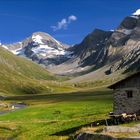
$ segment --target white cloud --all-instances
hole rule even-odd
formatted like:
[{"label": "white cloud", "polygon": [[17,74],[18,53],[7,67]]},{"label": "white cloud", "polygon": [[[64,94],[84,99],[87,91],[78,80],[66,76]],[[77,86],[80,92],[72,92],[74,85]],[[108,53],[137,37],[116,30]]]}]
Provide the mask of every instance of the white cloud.
[{"label": "white cloud", "polygon": [[77,17],[73,15],[72,15],[68,17],[68,21],[69,23],[73,21],[76,21],[77,19]]},{"label": "white cloud", "polygon": [[56,26],[52,26],[50,27],[54,30],[52,31],[55,31],[63,29],[67,29],[68,25],[72,22],[77,20],[77,17],[73,15],[69,16],[66,20],[66,18],[64,18],[60,21],[56,23],[58,24]]},{"label": "white cloud", "polygon": [[53,30],[54,31],[62,29],[66,29],[67,27],[67,20],[66,19],[62,19],[61,21],[57,23],[57,26],[51,26],[51,27]]}]

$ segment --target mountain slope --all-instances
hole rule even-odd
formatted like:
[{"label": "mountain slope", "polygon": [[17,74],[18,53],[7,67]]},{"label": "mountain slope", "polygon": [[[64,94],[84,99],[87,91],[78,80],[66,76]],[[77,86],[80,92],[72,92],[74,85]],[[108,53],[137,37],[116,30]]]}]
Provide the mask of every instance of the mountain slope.
[{"label": "mountain slope", "polygon": [[104,58],[106,57],[106,53],[107,49],[105,48],[106,44],[107,41],[110,36],[111,36],[112,32],[110,31],[104,31],[99,29],[95,29],[94,31],[85,37],[83,41],[79,44],[74,46],[74,51],[76,56],[80,58],[79,64],[83,67],[89,65],[99,64],[103,63]]},{"label": "mountain slope", "polygon": [[140,61],[140,55],[139,57],[140,51],[140,15],[133,15],[129,17],[127,17],[123,20],[118,28],[117,28],[108,41],[109,42],[108,49],[108,55],[107,60],[106,60],[108,64],[112,62],[114,62],[114,64],[112,64],[109,70],[110,72],[111,73],[118,70],[123,69],[129,71],[130,69],[133,70],[139,70],[139,68],[138,64]]},{"label": "mountain slope", "polygon": [[81,73],[85,74],[86,72],[84,71],[90,72],[88,71],[93,71],[91,70],[94,66],[94,70],[96,68],[98,68],[104,64],[105,56],[106,58],[107,51],[106,46],[105,48],[108,38],[111,36],[112,32],[110,31],[104,31],[99,29],[95,29],[94,31],[86,36],[81,43],[73,46],[74,47],[69,48],[69,50],[73,52],[73,57],[67,61],[62,64],[57,66],[58,67],[51,68],[50,71],[61,75],[81,75]]},{"label": "mountain slope", "polygon": [[0,93],[3,94],[35,94],[43,92],[51,92],[57,88],[57,89],[61,88],[60,84],[57,84],[57,82],[53,83],[53,79],[55,81],[59,79],[55,77],[55,76],[49,73],[46,69],[31,61],[20,57],[16,56],[5,49],[1,47],[0,48],[0,89]]}]

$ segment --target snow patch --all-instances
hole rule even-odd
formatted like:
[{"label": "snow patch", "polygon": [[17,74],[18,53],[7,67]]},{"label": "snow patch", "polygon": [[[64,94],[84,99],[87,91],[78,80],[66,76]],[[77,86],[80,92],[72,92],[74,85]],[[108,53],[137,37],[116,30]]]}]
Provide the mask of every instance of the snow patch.
[{"label": "snow patch", "polygon": [[82,68],[79,69],[83,70],[86,69],[84,68],[86,67]]},{"label": "snow patch", "polygon": [[46,57],[51,58],[57,56],[62,56],[60,55],[65,56],[69,58],[71,57],[71,53],[67,51],[65,51],[65,50],[61,48],[62,49],[58,49],[52,48],[47,45],[40,45],[37,47],[32,48],[32,51],[36,54],[38,54],[42,56],[42,57]]},{"label": "snow patch", "polygon": [[139,16],[140,14],[140,9],[137,9],[139,10],[135,10],[137,11],[132,14],[132,15],[137,16]]},{"label": "snow patch", "polygon": [[33,34],[32,39],[35,43],[41,44],[44,44],[42,41],[43,38],[39,35],[34,35]]},{"label": "snow patch", "polygon": [[4,45],[1,44],[3,48],[7,49],[8,51],[8,47]]},{"label": "snow patch", "polygon": [[21,48],[17,48],[19,49],[11,50],[10,50],[13,54],[18,55],[24,55],[24,50]]},{"label": "snow patch", "polygon": [[114,32],[114,29],[110,29],[111,32]]},{"label": "snow patch", "polygon": [[136,19],[140,19],[138,18],[140,17],[133,15],[131,17]]}]

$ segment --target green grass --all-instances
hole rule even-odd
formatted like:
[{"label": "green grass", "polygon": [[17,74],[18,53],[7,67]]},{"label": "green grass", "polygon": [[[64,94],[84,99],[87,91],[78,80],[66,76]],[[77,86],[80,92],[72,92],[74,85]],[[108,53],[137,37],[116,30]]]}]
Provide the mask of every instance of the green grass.
[{"label": "green grass", "polygon": [[59,84],[61,83],[58,82],[65,80],[65,77],[59,77],[51,74],[44,68],[35,63],[30,60],[25,59],[14,55],[6,50],[0,47],[0,80],[0,94],[2,94],[9,95],[9,94],[13,95],[18,94],[18,95],[23,94],[38,94],[43,92],[47,93],[46,92],[50,93],[51,92],[57,92],[66,90],[70,90],[73,89],[69,86],[64,86]]},{"label": "green grass", "polygon": [[58,140],[62,138],[64,139],[68,138],[69,134],[71,133],[77,128],[83,125],[93,122],[97,120],[106,118],[109,111],[112,111],[112,92],[108,90],[104,89],[97,90],[72,93],[68,93],[48,95],[27,96],[23,96],[9,97],[7,101],[10,102],[14,101],[15,102],[22,101],[28,103],[29,107],[7,114],[0,116],[0,138],[4,136],[7,137],[16,137],[16,139],[25,140],[47,140],[51,139]]}]

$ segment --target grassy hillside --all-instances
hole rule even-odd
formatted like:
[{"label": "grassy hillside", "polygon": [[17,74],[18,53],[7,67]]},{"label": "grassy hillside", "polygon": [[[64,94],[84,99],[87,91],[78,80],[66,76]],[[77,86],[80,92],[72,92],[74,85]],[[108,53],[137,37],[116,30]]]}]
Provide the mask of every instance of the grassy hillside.
[{"label": "grassy hillside", "polygon": [[[72,133],[83,125],[87,124],[100,119],[104,119],[107,113],[112,110],[112,98],[111,91],[106,89],[99,89],[88,91],[85,90],[87,85],[78,86],[73,86],[73,84],[69,84],[69,85],[59,82],[61,79],[51,74],[45,69],[34,63],[29,60],[24,59],[14,55],[1,48],[0,49],[0,86],[0,95],[8,95],[8,97],[0,103],[8,103],[10,104],[14,102],[18,103],[23,102],[29,105],[26,108],[10,112],[6,114],[1,115],[1,110],[10,108],[0,108],[0,139],[12,139],[14,138],[22,140],[39,140],[37,139],[44,140],[42,139],[52,140],[67,139],[70,133]],[[82,91],[73,93],[67,92],[77,90],[75,89],[79,89]],[[45,94],[48,93],[55,93],[57,92],[66,92],[59,94]],[[35,97],[34,94],[38,94]],[[46,93],[44,94],[39,94],[40,93]]]},{"label": "grassy hillside", "polygon": [[14,138],[18,140],[62,140],[67,139],[69,135],[79,129],[84,125],[108,117],[108,112],[112,111],[112,95],[110,90],[104,89],[100,89],[96,90],[88,91],[74,93],[46,95],[29,96],[9,97],[8,102],[17,102],[21,101],[30,105],[26,108],[9,113],[4,115],[0,115],[0,138]]},{"label": "grassy hillside", "polygon": [[[59,79],[55,76],[50,74],[45,68],[41,67],[37,64],[31,61],[14,55],[6,50],[2,48],[0,48],[0,89],[0,93],[3,94],[22,94],[20,93],[29,94],[33,94],[40,93],[43,91],[47,92],[45,91],[51,92],[57,88],[57,90],[61,90],[61,86],[59,83],[55,82],[55,83],[51,81],[56,81],[61,79],[59,77]],[[67,91],[67,87],[65,87],[66,89]]]}]

